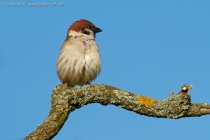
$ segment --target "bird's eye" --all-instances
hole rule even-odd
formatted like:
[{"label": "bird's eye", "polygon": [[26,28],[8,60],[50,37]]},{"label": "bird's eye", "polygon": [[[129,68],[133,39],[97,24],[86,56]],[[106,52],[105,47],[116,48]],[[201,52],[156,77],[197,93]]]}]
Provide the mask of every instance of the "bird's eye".
[{"label": "bird's eye", "polygon": [[91,33],[87,30],[85,30],[85,28],[80,31],[83,33],[89,35]]},{"label": "bird's eye", "polygon": [[92,26],[88,26],[88,29],[92,30],[93,31],[94,31],[94,27]]}]

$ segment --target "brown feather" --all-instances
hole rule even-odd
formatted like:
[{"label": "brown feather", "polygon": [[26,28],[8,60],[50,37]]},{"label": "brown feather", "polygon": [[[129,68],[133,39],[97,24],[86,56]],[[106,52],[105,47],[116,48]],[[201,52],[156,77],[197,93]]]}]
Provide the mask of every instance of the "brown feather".
[{"label": "brown feather", "polygon": [[82,30],[81,29],[85,28],[89,26],[91,26],[95,27],[95,25],[89,21],[84,19],[80,19],[82,20],[77,21],[72,24],[68,30],[68,32],[71,30],[78,32]]}]

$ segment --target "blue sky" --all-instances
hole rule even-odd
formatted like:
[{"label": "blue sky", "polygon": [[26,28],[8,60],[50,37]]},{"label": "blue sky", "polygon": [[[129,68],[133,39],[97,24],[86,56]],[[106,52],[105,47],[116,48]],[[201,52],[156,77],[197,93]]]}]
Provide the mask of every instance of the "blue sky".
[{"label": "blue sky", "polygon": [[[22,139],[31,132],[41,123],[45,120],[48,115],[51,104],[51,92],[54,87],[61,83],[57,76],[55,65],[60,51],[60,47],[64,41],[66,36],[67,30],[73,22],[82,18],[91,21],[104,31],[96,35],[96,40],[98,44],[102,58],[102,71],[99,76],[93,83],[112,85],[127,91],[155,98],[159,100],[168,98],[170,92],[178,92],[182,84],[193,84],[193,90],[190,92],[193,103],[204,102],[210,103],[209,87],[210,82],[210,1],[205,0],[201,1],[187,0],[168,1],[164,0],[156,1],[150,1],[142,0],[137,2],[119,1],[96,1],[91,0],[87,1],[82,0],[70,2],[66,0],[61,1],[37,0],[32,2],[38,4],[43,2],[48,3],[64,3],[64,6],[30,6],[28,1],[25,6],[20,6],[13,4],[21,1],[1,1],[0,10],[0,34],[1,38],[0,45],[0,96],[0,139],[5,140],[18,140]],[[162,140],[210,139],[209,130],[209,124],[210,116],[205,116],[193,118],[184,118],[176,120],[168,119],[152,118],[144,116],[113,106],[103,106],[99,104],[91,104],[71,113],[63,128],[53,140],[66,140],[70,139],[79,140],[114,140],[118,139],[125,140],[137,140],[141,139]]]}]

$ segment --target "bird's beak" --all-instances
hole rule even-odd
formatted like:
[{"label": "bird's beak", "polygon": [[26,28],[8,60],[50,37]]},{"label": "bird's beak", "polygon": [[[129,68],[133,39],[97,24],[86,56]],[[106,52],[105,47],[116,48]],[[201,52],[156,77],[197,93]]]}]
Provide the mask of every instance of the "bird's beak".
[{"label": "bird's beak", "polygon": [[96,27],[95,26],[94,31],[95,33],[102,32],[102,30],[100,28]]}]

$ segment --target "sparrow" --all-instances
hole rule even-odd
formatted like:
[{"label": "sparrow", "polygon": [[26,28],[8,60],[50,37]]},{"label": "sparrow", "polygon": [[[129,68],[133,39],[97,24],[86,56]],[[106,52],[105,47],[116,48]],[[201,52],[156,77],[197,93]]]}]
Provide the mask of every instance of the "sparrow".
[{"label": "sparrow", "polygon": [[61,52],[58,59],[56,64],[57,72],[59,78],[62,82],[64,84],[70,87],[73,87],[77,85],[83,86],[82,85],[88,84],[92,81],[97,77],[101,70],[101,60],[99,51],[98,46],[95,40],[96,36],[96,33],[101,32],[102,30],[94,25],[93,23],[87,20],[83,19],[76,21],[72,24],[68,30],[66,39],[61,47]]}]

